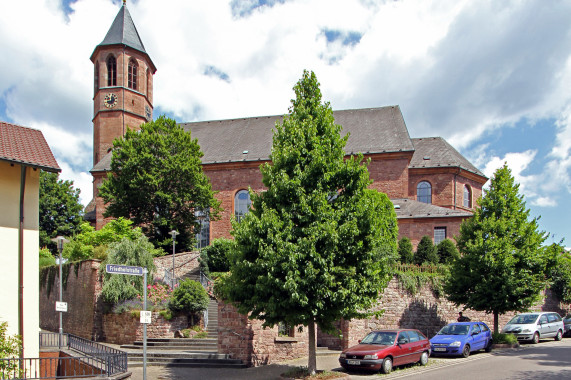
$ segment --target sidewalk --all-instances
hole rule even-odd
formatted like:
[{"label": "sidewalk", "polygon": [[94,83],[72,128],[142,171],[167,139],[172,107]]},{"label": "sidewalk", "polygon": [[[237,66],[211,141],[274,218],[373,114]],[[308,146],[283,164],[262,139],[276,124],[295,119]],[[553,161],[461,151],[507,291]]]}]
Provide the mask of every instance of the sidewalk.
[{"label": "sidewalk", "polygon": [[[253,368],[237,369],[209,368],[191,368],[169,367],[147,367],[146,375],[148,380],[172,380],[193,379],[206,380],[213,379],[220,380],[224,379],[251,380],[271,380],[280,379],[280,375],[289,369],[298,366],[307,366],[307,358],[301,358],[281,363],[262,366]],[[330,356],[317,356],[317,368],[320,370],[341,370],[338,360],[338,355],[332,355]],[[132,375],[131,379],[136,380],[143,380],[143,368],[139,367],[128,368]]]}]

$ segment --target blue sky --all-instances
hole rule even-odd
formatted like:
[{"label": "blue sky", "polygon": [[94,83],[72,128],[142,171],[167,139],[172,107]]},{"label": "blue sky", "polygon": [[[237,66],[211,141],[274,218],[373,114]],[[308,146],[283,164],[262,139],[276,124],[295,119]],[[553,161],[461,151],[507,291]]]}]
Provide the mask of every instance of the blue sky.
[{"label": "blue sky", "polygon": [[[399,104],[412,137],[442,136],[489,176],[506,161],[510,166],[533,217],[541,216],[540,228],[552,234],[548,242],[564,239],[567,246],[571,246],[567,217],[571,210],[571,2],[535,0],[477,1],[463,0],[248,0],[192,1],[128,0],[127,5],[147,50],[158,69],[154,81],[154,115],[166,114],[181,122],[279,114],[286,114],[294,85],[306,68],[316,72],[324,96],[334,109],[363,108]],[[107,0],[31,0],[3,2],[0,17],[0,119],[42,130],[63,169],[62,178],[71,179],[81,190],[84,205],[91,199],[93,65],[88,59],[96,45],[102,41],[122,2]]]}]

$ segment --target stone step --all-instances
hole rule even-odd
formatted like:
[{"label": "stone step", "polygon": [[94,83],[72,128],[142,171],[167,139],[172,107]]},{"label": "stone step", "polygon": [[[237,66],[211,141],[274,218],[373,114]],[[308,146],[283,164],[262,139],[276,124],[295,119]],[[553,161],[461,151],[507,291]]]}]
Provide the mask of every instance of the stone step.
[{"label": "stone step", "polygon": [[[172,352],[163,352],[153,351],[147,352],[147,359],[150,360],[162,359],[166,358],[171,359],[185,359],[208,360],[224,360],[231,359],[230,354],[220,354],[217,352],[195,351],[179,351]],[[143,359],[143,352],[141,351],[139,352],[128,352],[128,357],[129,361],[139,361]]]},{"label": "stone step", "polygon": [[[248,367],[240,361],[236,362],[232,361],[228,361],[202,362],[191,359],[187,360],[175,359],[173,360],[168,360],[147,362],[147,366],[162,366],[175,367],[198,368],[221,368],[240,369]],[[128,367],[142,367],[144,362],[128,362]]]},{"label": "stone step", "polygon": [[[211,344],[209,345],[188,345],[184,346],[178,345],[170,345],[152,346],[148,346],[146,350],[153,350],[155,353],[157,350],[164,351],[179,351],[184,350],[190,352],[208,352],[213,353],[217,352],[217,344]],[[123,349],[134,350],[142,352],[143,348],[143,345],[122,345],[121,348]],[[132,352],[136,351],[130,351],[129,354]]]}]

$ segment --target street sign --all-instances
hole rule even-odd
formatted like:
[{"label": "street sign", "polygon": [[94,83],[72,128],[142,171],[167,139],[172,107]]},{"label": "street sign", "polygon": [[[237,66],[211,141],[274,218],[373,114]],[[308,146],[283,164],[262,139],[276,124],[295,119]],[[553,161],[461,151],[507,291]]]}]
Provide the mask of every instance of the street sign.
[{"label": "street sign", "polygon": [[116,274],[132,275],[139,276],[143,276],[143,269],[142,267],[132,266],[118,265],[112,264],[108,264],[107,263],[106,268],[107,273]]},{"label": "street sign", "polygon": [[143,324],[151,324],[152,313],[151,311],[147,311],[141,310],[140,313],[140,323]]},{"label": "street sign", "polygon": [[61,312],[67,312],[67,302],[62,302],[56,301],[56,311]]}]

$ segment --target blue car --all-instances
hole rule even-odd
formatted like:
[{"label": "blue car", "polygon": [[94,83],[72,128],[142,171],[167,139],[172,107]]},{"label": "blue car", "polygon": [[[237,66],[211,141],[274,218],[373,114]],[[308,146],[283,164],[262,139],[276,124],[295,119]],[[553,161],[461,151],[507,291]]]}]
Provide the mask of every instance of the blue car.
[{"label": "blue car", "polygon": [[491,331],[485,323],[481,322],[460,322],[449,324],[445,326],[430,340],[432,355],[447,355],[468,357],[471,352],[477,351],[483,349],[487,352],[490,352],[493,344]]}]

